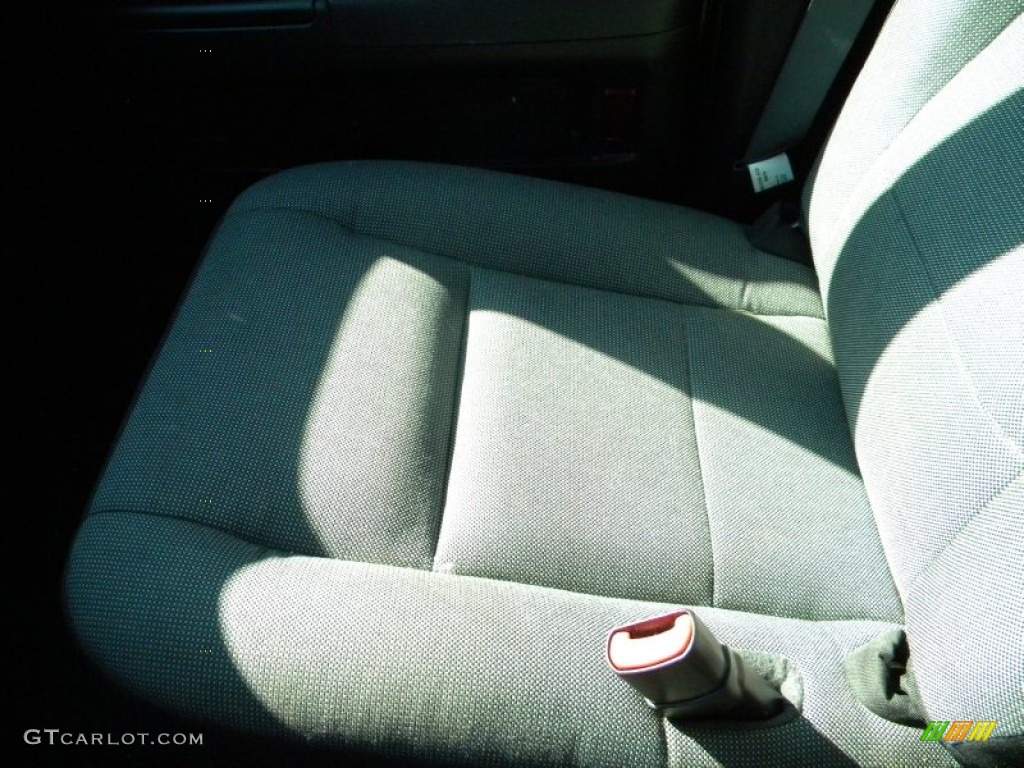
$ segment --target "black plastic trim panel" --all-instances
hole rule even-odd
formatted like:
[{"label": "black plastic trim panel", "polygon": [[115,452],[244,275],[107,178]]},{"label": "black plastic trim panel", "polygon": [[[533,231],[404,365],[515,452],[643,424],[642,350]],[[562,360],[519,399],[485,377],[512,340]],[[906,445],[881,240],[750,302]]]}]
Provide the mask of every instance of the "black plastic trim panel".
[{"label": "black plastic trim panel", "polygon": [[114,9],[114,16],[121,27],[140,30],[203,29],[230,28],[271,27],[305,25],[312,23],[315,13],[313,0],[248,0],[240,2],[193,3],[149,2],[128,5]]}]

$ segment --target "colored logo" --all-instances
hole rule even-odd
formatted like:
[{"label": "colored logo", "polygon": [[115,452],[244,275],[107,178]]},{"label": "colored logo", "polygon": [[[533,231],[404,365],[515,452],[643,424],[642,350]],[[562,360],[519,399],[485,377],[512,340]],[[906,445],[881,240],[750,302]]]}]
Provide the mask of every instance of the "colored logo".
[{"label": "colored logo", "polygon": [[921,736],[921,741],[987,741],[997,725],[997,721],[965,721],[930,721]]}]

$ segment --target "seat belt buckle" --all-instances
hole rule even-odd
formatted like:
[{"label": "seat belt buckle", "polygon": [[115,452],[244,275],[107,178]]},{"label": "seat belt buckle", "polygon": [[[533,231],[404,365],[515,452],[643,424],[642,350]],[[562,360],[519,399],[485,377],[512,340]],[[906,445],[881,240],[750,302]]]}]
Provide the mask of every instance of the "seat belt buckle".
[{"label": "seat belt buckle", "polygon": [[751,224],[744,229],[748,240],[758,250],[808,265],[812,263],[809,241],[801,228],[800,209],[798,204],[785,200],[777,200],[770,206]]},{"label": "seat belt buckle", "polygon": [[783,151],[775,155],[753,162],[742,163],[747,169],[755,193],[760,193],[794,180],[795,175],[787,152]]},{"label": "seat belt buckle", "polygon": [[607,661],[612,670],[641,694],[648,705],[665,717],[696,718],[714,716],[726,716],[747,719],[764,719],[778,714],[786,704],[783,695],[748,666],[741,656],[718,641],[693,611],[680,610],[616,628],[609,633],[606,648]]}]

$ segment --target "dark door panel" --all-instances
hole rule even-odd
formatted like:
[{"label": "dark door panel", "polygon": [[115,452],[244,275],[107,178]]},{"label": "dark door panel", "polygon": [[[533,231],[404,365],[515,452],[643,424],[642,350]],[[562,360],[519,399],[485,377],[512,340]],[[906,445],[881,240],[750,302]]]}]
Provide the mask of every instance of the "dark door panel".
[{"label": "dark door panel", "polygon": [[678,148],[685,145],[696,113],[696,64],[703,3],[698,0],[580,0],[555,3],[539,0],[504,0],[486,3],[464,0],[276,0],[239,2],[119,0],[85,16],[87,47],[108,88],[125,95],[121,123],[146,136],[175,135],[184,138],[166,149],[178,162],[195,163],[207,170],[268,171],[308,162],[371,157],[385,157],[458,163],[521,171],[663,197],[678,195]]}]

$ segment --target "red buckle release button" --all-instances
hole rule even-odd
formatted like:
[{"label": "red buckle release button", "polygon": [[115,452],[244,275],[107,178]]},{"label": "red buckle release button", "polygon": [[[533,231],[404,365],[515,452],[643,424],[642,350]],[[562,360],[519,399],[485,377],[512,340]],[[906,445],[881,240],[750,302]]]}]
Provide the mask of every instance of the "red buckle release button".
[{"label": "red buckle release button", "polygon": [[691,616],[687,611],[677,611],[616,629],[609,635],[607,653],[609,663],[615,671],[628,671],[653,668],[676,660],[686,655],[692,645],[694,628]]},{"label": "red buckle release button", "polygon": [[759,719],[776,715],[786,703],[781,693],[746,664],[741,656],[718,641],[694,612],[680,610],[613,629],[608,636],[606,651],[607,660],[612,670],[639,692],[651,707],[669,717],[706,717],[722,715]]}]

